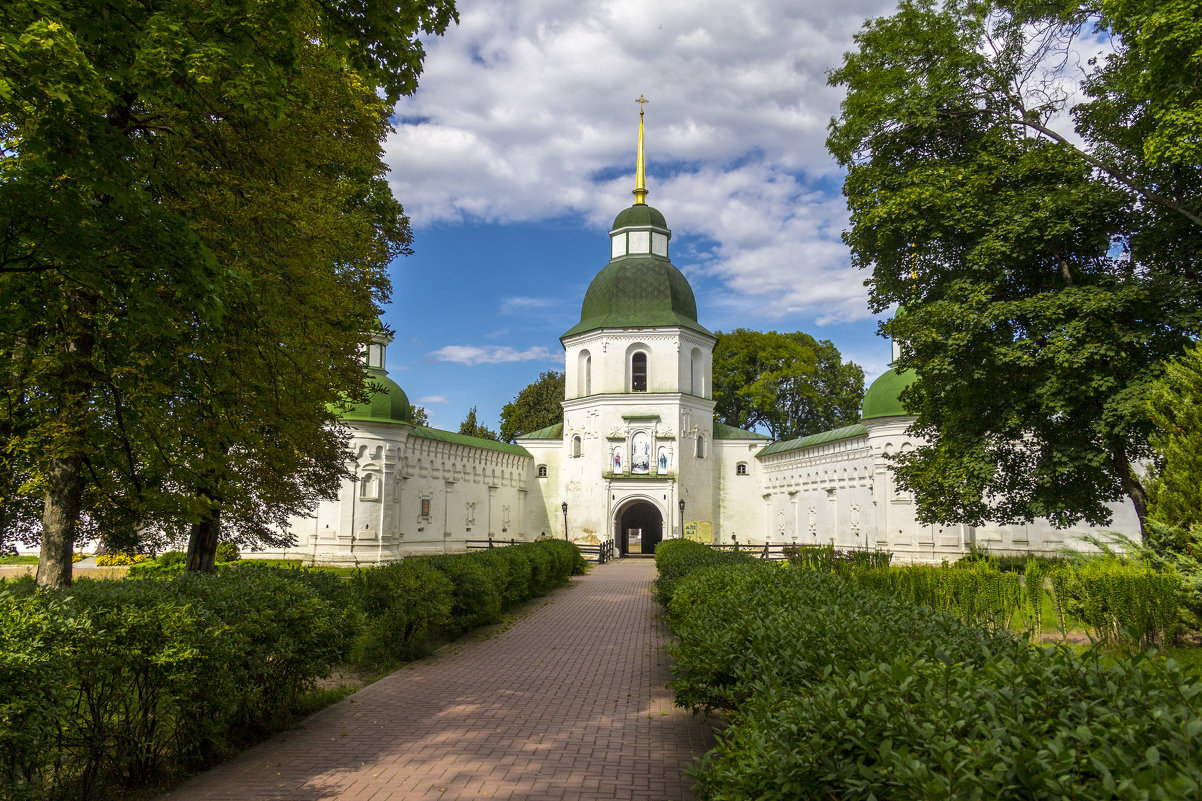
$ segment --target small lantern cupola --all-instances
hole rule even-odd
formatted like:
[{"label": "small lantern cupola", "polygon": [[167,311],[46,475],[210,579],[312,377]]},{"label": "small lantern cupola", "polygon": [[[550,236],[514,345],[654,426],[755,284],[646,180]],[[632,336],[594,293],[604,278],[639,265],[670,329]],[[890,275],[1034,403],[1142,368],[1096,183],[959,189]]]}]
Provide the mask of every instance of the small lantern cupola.
[{"label": "small lantern cupola", "polygon": [[381,324],[372,332],[371,337],[366,346],[365,355],[365,366],[370,373],[379,374],[385,374],[386,347],[393,341],[393,334]]}]

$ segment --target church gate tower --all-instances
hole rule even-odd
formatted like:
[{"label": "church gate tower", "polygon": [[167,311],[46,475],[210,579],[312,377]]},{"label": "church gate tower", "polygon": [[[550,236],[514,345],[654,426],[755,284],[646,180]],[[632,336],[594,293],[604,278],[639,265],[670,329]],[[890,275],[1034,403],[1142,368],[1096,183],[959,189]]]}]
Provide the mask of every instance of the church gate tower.
[{"label": "church gate tower", "polygon": [[563,335],[566,379],[562,454],[558,467],[558,494],[568,505],[571,532],[582,539],[613,537],[624,554],[651,553],[659,540],[681,536],[683,521],[713,521],[716,453],[713,446],[712,354],[717,338],[697,321],[696,301],[688,281],[669,259],[670,231],[662,213],[646,204],[643,116],[641,108],[634,204],[617,215],[610,232],[611,259],[592,281],[583,301],[580,322]]}]

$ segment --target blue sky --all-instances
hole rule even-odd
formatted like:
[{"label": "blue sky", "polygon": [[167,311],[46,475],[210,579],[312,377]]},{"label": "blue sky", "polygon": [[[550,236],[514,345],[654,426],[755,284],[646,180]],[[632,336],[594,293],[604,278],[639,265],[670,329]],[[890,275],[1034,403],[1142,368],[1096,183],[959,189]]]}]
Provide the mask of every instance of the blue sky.
[{"label": "blue sky", "polygon": [[481,422],[496,428],[500,409],[543,370],[563,368],[559,336],[578,320],[583,292],[608,259],[608,224],[631,200],[640,93],[650,99],[646,113],[649,203],[663,212],[673,233],[672,261],[691,280],[702,324],[713,329],[801,330],[834,343],[873,378],[886,367],[890,352],[865,304],[864,273],[851,268],[840,234],[847,224],[839,172],[823,147],[827,123],[838,112],[839,92],[825,85],[825,71],[837,65],[865,18],[891,12],[893,0],[845,0],[841,3],[746,0],[737,4],[710,2],[572,2],[568,0],[463,0],[460,25],[430,43],[419,91],[399,104],[386,150],[394,193],[405,205],[414,226],[415,254],[392,265],[393,297],[383,319],[397,334],[386,365],[413,402],[427,407],[433,425],[454,430],[472,405],[478,407]]}]

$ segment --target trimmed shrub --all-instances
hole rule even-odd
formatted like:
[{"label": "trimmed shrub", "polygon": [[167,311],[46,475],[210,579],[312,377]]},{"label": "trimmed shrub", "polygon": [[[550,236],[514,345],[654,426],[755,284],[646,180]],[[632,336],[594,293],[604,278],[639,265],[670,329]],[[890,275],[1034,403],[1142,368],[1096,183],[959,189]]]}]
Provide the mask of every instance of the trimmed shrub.
[{"label": "trimmed shrub", "polygon": [[77,582],[67,591],[38,590],[30,581],[0,593],[0,639],[3,649],[0,677],[0,776],[4,798],[91,799],[147,783],[166,766],[193,767],[228,749],[229,741],[266,728],[287,714],[298,695],[344,656],[344,616],[309,589],[265,569],[136,581]]},{"label": "trimmed shrub", "polygon": [[450,618],[443,628],[448,637],[456,637],[469,630],[500,621],[502,611],[502,590],[504,583],[504,575],[497,560],[479,558],[475,553],[428,557],[429,562],[446,576],[452,587],[452,602]]},{"label": "trimmed shrub", "polygon": [[1094,650],[1083,658],[1066,649],[1034,649],[1017,642],[988,661],[971,665],[898,656],[876,663],[864,661],[857,666],[835,665],[829,676],[793,694],[772,689],[744,706],[699,771],[699,796],[714,801],[783,801],[800,798],[838,798],[847,801],[934,799],[1026,799],[1069,800],[1197,798],[1200,792],[1197,738],[1202,727],[1199,685],[1173,668],[1126,661],[1106,665]]},{"label": "trimmed shrub", "polygon": [[680,539],[662,541],[656,549],[655,560],[658,574],[655,583],[657,600],[664,606],[668,606],[678,583],[691,573],[706,567],[743,563],[755,560],[749,553],[718,550],[690,540]]},{"label": "trimmed shrub", "polygon": [[359,603],[366,620],[352,651],[352,660],[361,666],[373,668],[389,667],[396,662],[418,658],[429,653],[434,636],[450,621],[453,604],[453,589],[451,581],[427,559],[412,558],[359,572],[354,577]]},{"label": "trimmed shrub", "polygon": [[103,554],[96,557],[97,561],[97,566],[104,567],[135,565],[154,558],[147,554],[137,554],[133,555],[123,554]]}]

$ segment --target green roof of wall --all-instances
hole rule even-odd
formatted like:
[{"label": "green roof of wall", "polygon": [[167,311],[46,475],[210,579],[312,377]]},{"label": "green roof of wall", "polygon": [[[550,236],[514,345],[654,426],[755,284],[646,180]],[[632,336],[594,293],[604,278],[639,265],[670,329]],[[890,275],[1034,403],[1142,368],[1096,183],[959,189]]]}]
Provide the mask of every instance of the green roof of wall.
[{"label": "green roof of wall", "polygon": [[747,439],[764,440],[770,439],[770,437],[760,433],[731,426],[715,420],[713,424],[713,435],[716,440],[743,440]]},{"label": "green roof of wall", "polygon": [[828,443],[867,435],[867,429],[861,424],[857,424],[790,440],[774,442],[757,453],[757,458],[773,454],[802,449]]},{"label": "green roof of wall", "polygon": [[563,434],[563,423],[562,422],[528,433],[519,435],[514,439],[539,439],[548,440],[561,439]]},{"label": "green roof of wall", "polygon": [[620,228],[635,226],[653,226],[667,229],[666,221],[662,213],[652,207],[642,204],[636,204],[620,212],[615,219],[611,230],[616,230]]},{"label": "green roof of wall", "polygon": [[460,434],[422,426],[415,426],[410,433],[410,436],[489,450],[530,456],[529,452],[521,446],[489,439]]},{"label": "green roof of wall", "polygon": [[695,297],[687,280],[679,270],[665,259],[649,256],[626,256],[615,259],[599,272],[588,288],[582,304],[581,321],[566,333],[563,337],[603,328],[681,326],[711,335],[709,331],[698,323]]},{"label": "green roof of wall", "polygon": [[861,420],[895,416],[906,416],[907,414],[899,398],[901,392],[918,378],[914,370],[907,370],[900,373],[890,368],[875,380],[866,392],[862,405]]},{"label": "green roof of wall", "polygon": [[397,423],[412,423],[413,419],[411,407],[406,395],[399,385],[381,372],[369,371],[365,379],[368,384],[383,387],[374,392],[368,402],[352,406],[341,414],[341,419],[349,421]]}]

